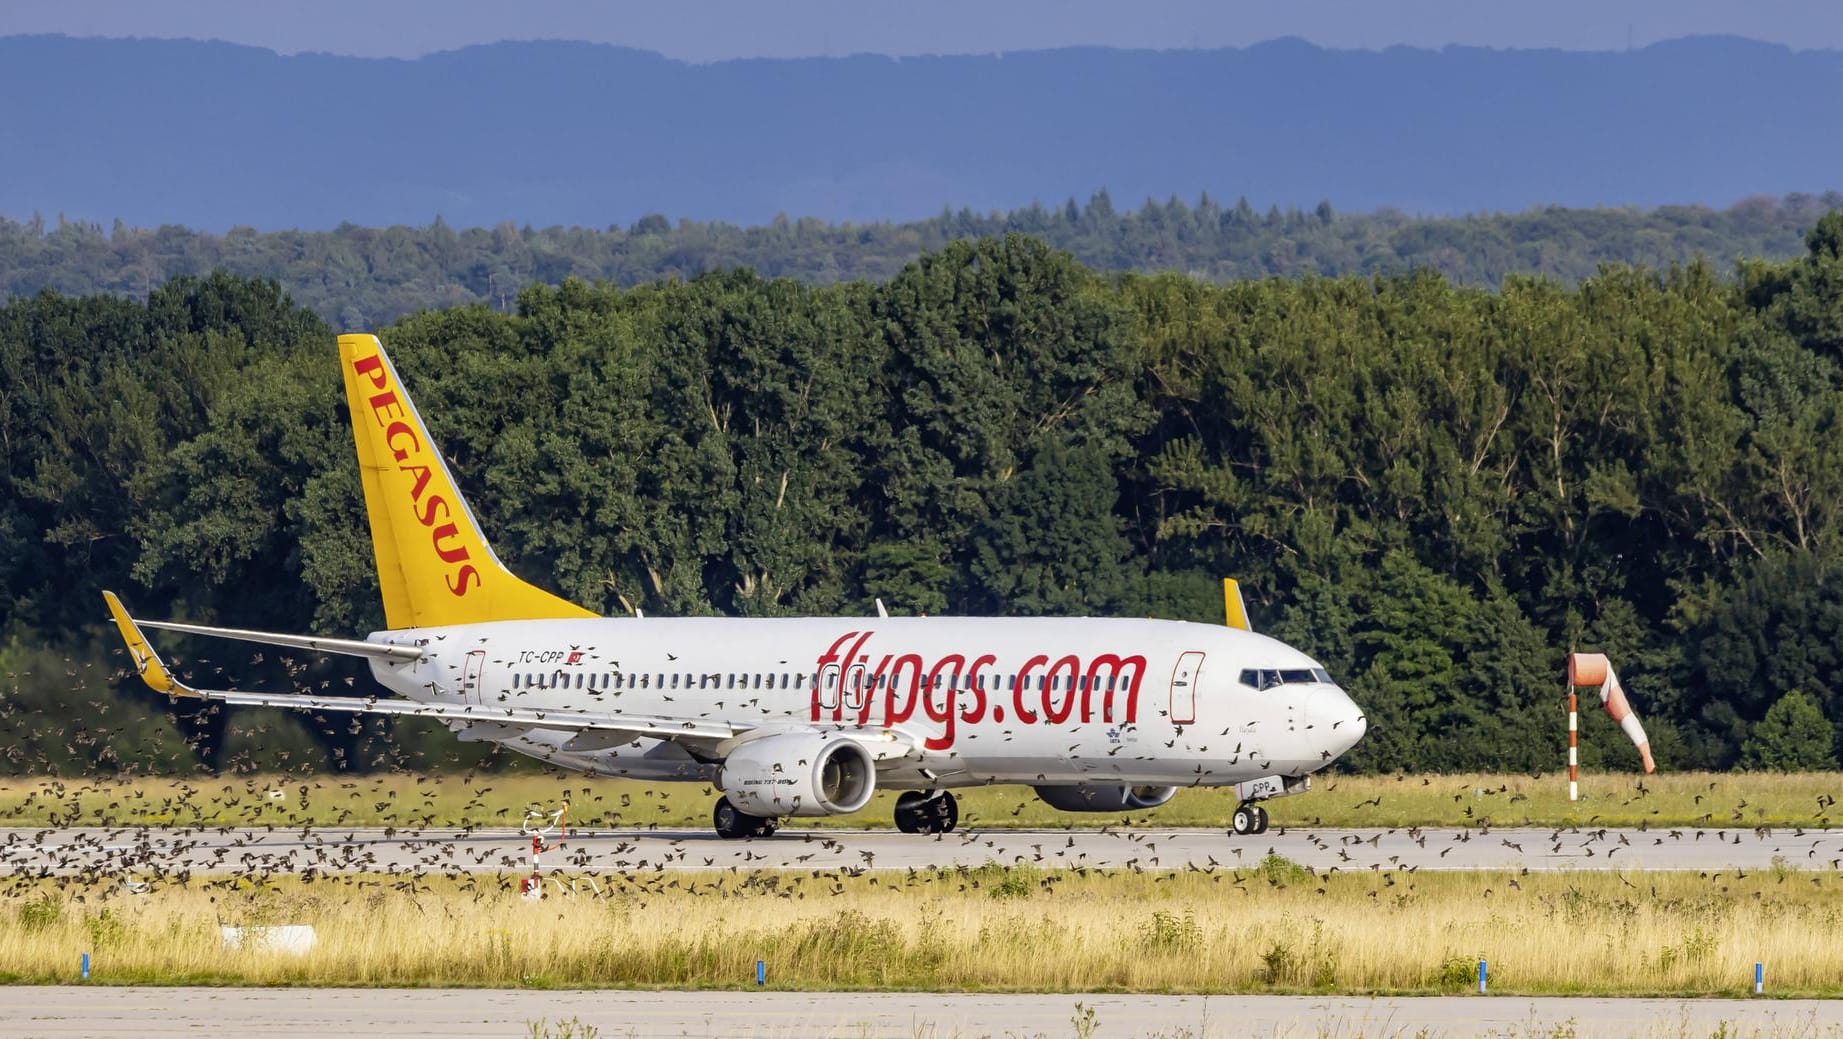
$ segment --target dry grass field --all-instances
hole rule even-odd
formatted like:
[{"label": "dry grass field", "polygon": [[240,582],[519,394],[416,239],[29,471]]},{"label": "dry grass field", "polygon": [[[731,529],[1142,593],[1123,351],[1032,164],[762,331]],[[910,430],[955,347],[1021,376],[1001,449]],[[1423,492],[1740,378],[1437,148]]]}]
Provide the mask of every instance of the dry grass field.
[{"label": "dry grass field", "polygon": [[[707,784],[655,784],[566,774],[400,774],[106,779],[0,778],[0,826],[97,825],[183,825],[518,826],[527,807],[553,808],[565,796],[572,801],[571,822],[584,827],[705,828],[716,794]],[[1843,793],[1843,774],[1683,773],[1666,775],[1600,774],[1583,778],[1581,802],[1568,803],[1563,775],[1320,776],[1311,792],[1268,803],[1275,826],[1372,827],[1500,825],[1824,828],[1837,818],[1835,796]],[[1088,828],[1109,825],[1224,828],[1234,805],[1232,792],[1185,789],[1161,809],[1127,815],[1063,813],[1047,807],[1026,787],[1004,786],[959,791],[962,821],[973,827]],[[890,827],[893,795],[884,791],[862,812],[839,818],[789,821],[793,826]]]},{"label": "dry grass field", "polygon": [[[1483,956],[1496,993],[1737,995],[1749,991],[1755,961],[1764,961],[1773,994],[1843,996],[1843,874],[1779,868],[1743,875],[1314,873],[1276,858],[1254,869],[1157,873],[1077,873],[988,867],[892,875],[820,873],[578,875],[574,896],[553,885],[543,900],[522,899],[512,877],[409,880],[367,877],[257,885],[230,879],[132,892],[111,882],[16,881],[0,904],[0,981],[72,981],[86,951],[97,983],[316,985],[749,988],[755,984],[755,962],[766,960],[769,986],[786,989],[1040,991],[1429,993],[1470,989]],[[320,944],[306,955],[223,949],[220,925],[312,924]]]}]

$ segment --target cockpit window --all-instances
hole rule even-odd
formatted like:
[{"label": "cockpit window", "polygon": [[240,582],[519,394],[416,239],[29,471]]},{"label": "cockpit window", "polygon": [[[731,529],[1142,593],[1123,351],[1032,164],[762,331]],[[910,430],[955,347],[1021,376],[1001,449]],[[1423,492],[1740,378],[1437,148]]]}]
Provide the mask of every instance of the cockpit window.
[{"label": "cockpit window", "polygon": [[1322,684],[1334,684],[1328,672],[1322,668],[1305,669],[1244,669],[1239,676],[1241,684],[1257,690],[1265,690],[1284,685]]}]

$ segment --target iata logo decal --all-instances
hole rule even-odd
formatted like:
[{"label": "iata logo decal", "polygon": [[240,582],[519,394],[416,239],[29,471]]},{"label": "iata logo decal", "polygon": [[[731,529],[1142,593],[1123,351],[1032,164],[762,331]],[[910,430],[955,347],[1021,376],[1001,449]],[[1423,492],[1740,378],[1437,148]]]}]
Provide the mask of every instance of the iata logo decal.
[{"label": "iata logo decal", "polygon": [[815,661],[819,682],[813,687],[810,719],[872,725],[881,701],[881,725],[892,726],[911,719],[917,710],[942,726],[941,734],[925,740],[927,749],[942,750],[954,745],[957,724],[1004,723],[1009,715],[1017,725],[1114,722],[1118,705],[1124,726],[1137,723],[1137,704],[1147,662],[1142,655],[1098,654],[1085,660],[1073,654],[1053,659],[1043,654],[1032,655],[1014,675],[996,669],[997,656],[951,653],[931,662],[914,653],[884,653],[874,664],[867,648],[874,631],[851,632],[840,637]]},{"label": "iata logo decal", "polygon": [[390,376],[378,354],[355,360],[353,366],[355,374],[369,379],[377,393],[369,397],[367,402],[377,423],[384,431],[384,442],[398,465],[398,472],[410,476],[409,497],[412,511],[422,526],[430,530],[430,540],[436,554],[443,562],[454,566],[444,580],[452,595],[463,596],[481,584],[479,571],[469,561],[469,550],[465,544],[450,544],[461,539],[457,524],[447,518],[454,513],[452,506],[440,493],[425,495],[435,471],[435,462],[424,458],[426,449],[408,418],[402,398],[394,388],[389,388]]}]

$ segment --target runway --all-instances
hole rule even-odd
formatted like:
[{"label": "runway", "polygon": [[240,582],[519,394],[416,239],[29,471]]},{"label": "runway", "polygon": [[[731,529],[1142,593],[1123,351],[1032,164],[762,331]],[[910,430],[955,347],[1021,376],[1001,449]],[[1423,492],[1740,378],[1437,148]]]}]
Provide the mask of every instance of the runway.
[{"label": "runway", "polygon": [[[1843,858],[1843,832],[1807,830],[1553,830],[1549,829],[1311,830],[1297,828],[1242,838],[1211,830],[978,830],[939,836],[907,835],[891,831],[785,830],[772,838],[726,842],[705,831],[575,831],[541,857],[543,870],[579,871],[912,869],[1027,864],[1048,868],[1164,870],[1248,867],[1272,853],[1317,870],[1677,870],[1836,869]],[[12,876],[93,874],[148,879],[180,874],[497,873],[530,870],[530,840],[513,830],[393,830],[320,827],[294,830],[149,828],[105,829],[0,829],[0,871]]]},{"label": "runway", "polygon": [[1487,1036],[1671,1037],[1718,1034],[1812,1039],[1843,1034],[1843,1001],[1704,1000],[1478,997],[1161,996],[866,993],[551,991],[505,990],[130,988],[131,987],[0,987],[0,1039],[127,1035],[150,1039],[229,1033],[260,1037],[351,1035],[407,1037],[529,1037],[535,1023],[561,1035],[560,1023],[573,1021],[608,1037],[873,1037],[1054,1036],[1078,1034],[1076,1003],[1093,1010],[1093,1035],[1226,1037],[1464,1037]]}]

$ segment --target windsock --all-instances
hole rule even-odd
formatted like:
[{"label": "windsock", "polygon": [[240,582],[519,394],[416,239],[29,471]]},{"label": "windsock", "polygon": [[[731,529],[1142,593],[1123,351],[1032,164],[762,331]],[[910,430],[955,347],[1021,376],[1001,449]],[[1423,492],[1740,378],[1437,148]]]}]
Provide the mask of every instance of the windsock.
[{"label": "windsock", "polygon": [[1570,654],[1568,665],[1570,686],[1579,687],[1597,687],[1606,712],[1621,728],[1638,749],[1646,774],[1654,773],[1656,768],[1645,731],[1630,705],[1606,656],[1602,654]]}]

